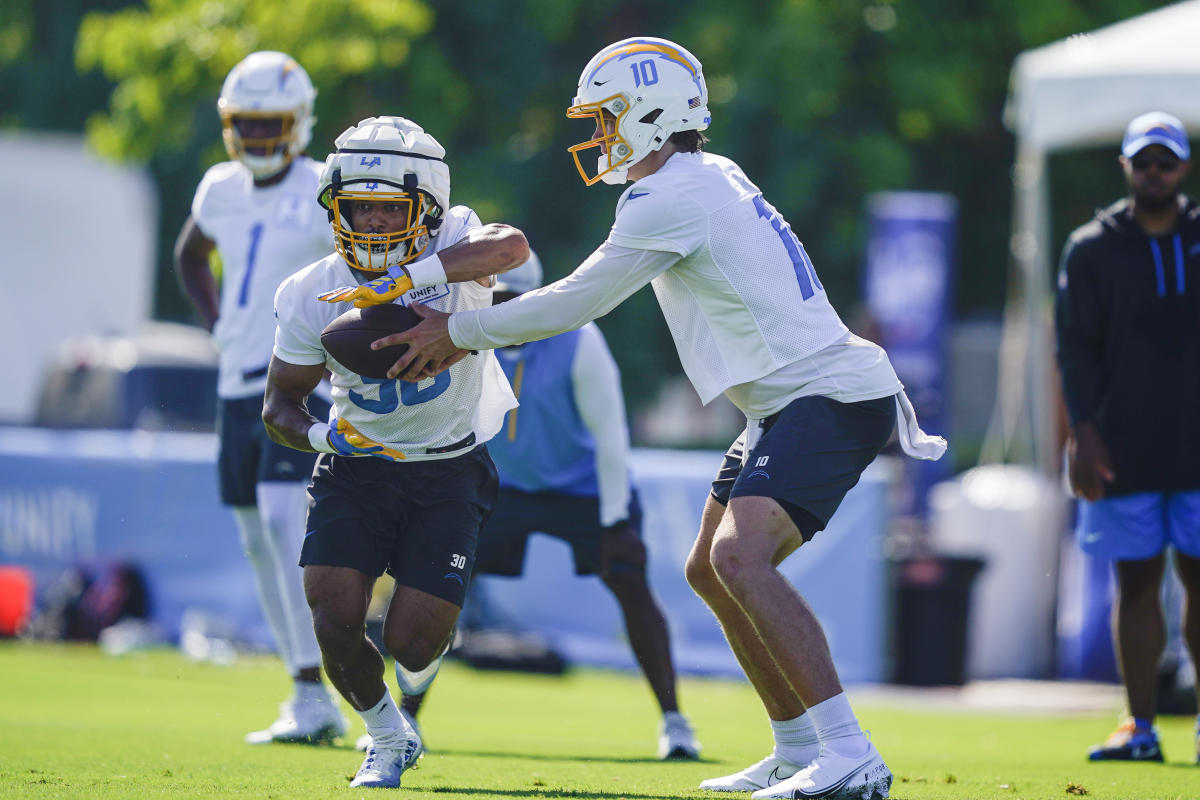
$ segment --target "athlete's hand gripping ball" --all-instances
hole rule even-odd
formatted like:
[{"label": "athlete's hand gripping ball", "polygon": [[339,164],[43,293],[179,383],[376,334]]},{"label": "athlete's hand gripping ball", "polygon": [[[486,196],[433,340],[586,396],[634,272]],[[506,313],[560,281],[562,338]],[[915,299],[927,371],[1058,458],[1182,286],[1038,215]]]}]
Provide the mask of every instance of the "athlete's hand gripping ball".
[{"label": "athlete's hand gripping ball", "polygon": [[360,433],[353,425],[338,416],[330,427],[328,438],[330,443],[339,454],[345,456],[361,456],[368,455],[394,461],[404,460],[406,456],[403,452],[386,446]]},{"label": "athlete's hand gripping ball", "polygon": [[354,287],[341,287],[318,295],[319,300],[332,303],[352,301],[355,307],[361,308],[388,303],[412,289],[413,283],[409,276],[400,267],[394,267],[383,276]]}]

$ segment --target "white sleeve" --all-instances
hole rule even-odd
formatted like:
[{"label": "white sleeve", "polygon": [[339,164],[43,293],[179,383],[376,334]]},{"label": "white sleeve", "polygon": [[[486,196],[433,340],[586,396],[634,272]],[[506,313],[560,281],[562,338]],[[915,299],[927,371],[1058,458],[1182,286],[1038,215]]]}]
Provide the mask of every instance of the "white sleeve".
[{"label": "white sleeve", "polygon": [[571,274],[544,287],[491,307],[453,313],[449,320],[449,332],[454,345],[467,350],[493,349],[545,338],[578,328],[610,311],[643,286],[678,262],[679,255],[669,251],[634,249],[605,242]]},{"label": "white sleeve", "polygon": [[204,235],[211,239],[215,238],[210,234],[213,215],[220,213],[219,207],[221,201],[220,192],[214,188],[221,182],[224,164],[217,164],[207,170],[197,188],[191,204],[190,211],[193,221]]},{"label": "white sleeve", "polygon": [[704,209],[685,193],[649,180],[633,186],[623,196],[617,211],[615,221],[607,239],[610,243],[630,248],[668,251],[684,257],[704,246],[708,237],[708,216]]},{"label": "white sleeve", "polygon": [[326,363],[326,353],[321,343],[320,332],[305,315],[303,307],[297,302],[300,294],[294,276],[285,280],[276,291],[275,300],[276,331],[273,355],[280,360],[294,365],[313,365]]},{"label": "white sleeve", "polygon": [[206,231],[206,227],[208,223],[207,216],[207,206],[206,201],[209,196],[209,189],[211,184],[206,180],[202,180],[196,191],[191,204],[190,212],[194,223],[205,236],[211,239],[212,238]]},{"label": "white sleeve", "polygon": [[571,370],[574,399],[583,424],[592,435],[595,442],[595,462],[598,480],[601,525],[606,527],[628,517],[631,490],[628,471],[629,437],[618,368],[599,329],[593,325],[586,325],[581,330]]}]

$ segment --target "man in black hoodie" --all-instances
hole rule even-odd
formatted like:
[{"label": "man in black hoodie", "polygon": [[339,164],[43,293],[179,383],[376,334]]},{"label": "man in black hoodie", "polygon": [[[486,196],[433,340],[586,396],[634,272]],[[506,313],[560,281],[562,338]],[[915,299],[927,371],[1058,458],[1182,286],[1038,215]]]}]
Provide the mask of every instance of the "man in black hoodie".
[{"label": "man in black hoodie", "polygon": [[1120,159],[1131,196],[1097,212],[1095,219],[1073,232],[1064,250],[1056,304],[1058,355],[1071,428],[1068,457],[1070,483],[1079,501],[1076,535],[1085,552],[1114,561],[1118,588],[1113,623],[1115,649],[1131,715],[1104,743],[1089,750],[1090,760],[1164,760],[1155,727],[1157,665],[1165,646],[1165,626],[1160,594],[1168,547],[1174,548],[1175,564],[1187,597],[1184,635],[1194,662],[1200,659],[1200,210],[1179,189],[1190,167],[1190,147],[1180,120],[1155,111],[1132,120],[1125,134]]}]

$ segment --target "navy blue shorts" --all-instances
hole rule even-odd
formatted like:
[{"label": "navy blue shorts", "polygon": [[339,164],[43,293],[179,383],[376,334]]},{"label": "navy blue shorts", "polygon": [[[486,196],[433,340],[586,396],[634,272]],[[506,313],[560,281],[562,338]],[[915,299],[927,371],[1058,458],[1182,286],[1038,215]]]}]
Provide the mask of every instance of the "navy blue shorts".
[{"label": "navy blue shorts", "polygon": [[500,489],[499,499],[491,517],[481,533],[475,572],[506,576],[522,575],[528,537],[537,531],[566,542],[572,549],[576,575],[602,574],[607,566],[608,570],[646,569],[646,550],[641,538],[642,513],[636,491],[632,493],[627,526],[607,528],[600,526],[599,501],[598,497],[580,497],[551,492],[531,493],[507,487]]},{"label": "navy blue shorts", "polygon": [[[218,473],[221,501],[230,506],[256,506],[256,485],[261,482],[308,482],[312,475],[317,454],[295,450],[270,440],[262,421],[263,395],[244,398],[218,400],[217,430],[219,438]],[[329,404],[319,397],[309,396],[308,406],[312,414],[322,420],[328,418]]]},{"label": "navy blue shorts", "polygon": [[806,541],[825,528],[847,492],[857,483],[861,474],[887,443],[895,426],[895,396],[852,403],[843,403],[821,396],[797,398],[779,412],[763,422],[764,432],[743,466],[744,431],[730,448],[712,485],[711,496],[724,506],[732,496],[759,496],[773,498],[788,512]]},{"label": "navy blue shorts", "polygon": [[461,456],[442,460],[397,462],[371,457],[320,456],[309,491],[308,518],[300,565],[351,567],[375,579],[387,571],[399,585],[415,588],[461,606],[474,569],[478,534],[495,504],[498,487],[497,472],[485,447],[481,445]]}]

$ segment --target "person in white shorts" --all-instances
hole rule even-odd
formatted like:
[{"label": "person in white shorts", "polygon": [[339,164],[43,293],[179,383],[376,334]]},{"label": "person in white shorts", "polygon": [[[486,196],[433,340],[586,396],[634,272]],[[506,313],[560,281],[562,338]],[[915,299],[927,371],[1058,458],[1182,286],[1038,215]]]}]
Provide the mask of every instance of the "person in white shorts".
[{"label": "person in white shorts", "polygon": [[[315,91],[303,67],[284,53],[262,51],[249,54],[227,75],[217,104],[230,160],[213,166],[204,175],[176,243],[175,262],[181,285],[219,348],[218,471],[222,502],[232,508],[244,549],[253,568],[261,606],[283,662],[294,682],[293,695],[281,705],[279,718],[268,727],[245,735],[247,743],[317,742],[343,735],[346,723],[320,677],[320,655],[302,588],[298,559],[304,535],[305,491],[316,458],[270,442],[260,418],[275,327],[272,305],[276,288],[287,276],[333,250],[333,241],[324,212],[314,199],[322,165],[303,153],[311,136]],[[209,255],[215,248],[223,265],[219,282],[210,268]]]}]

